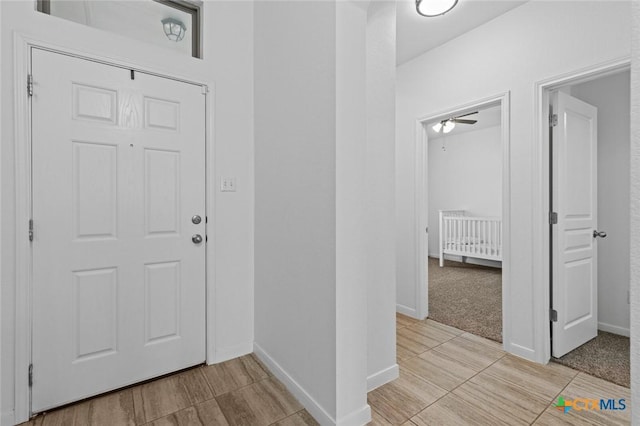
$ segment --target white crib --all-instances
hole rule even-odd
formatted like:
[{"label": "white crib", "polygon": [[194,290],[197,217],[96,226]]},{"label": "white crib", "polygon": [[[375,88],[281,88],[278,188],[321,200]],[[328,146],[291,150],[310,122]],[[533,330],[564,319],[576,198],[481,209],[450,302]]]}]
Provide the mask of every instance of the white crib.
[{"label": "white crib", "polygon": [[440,267],[444,266],[444,255],[446,254],[498,261],[502,261],[502,223],[501,218],[493,217],[474,217],[466,216],[465,210],[439,210],[439,263]]}]

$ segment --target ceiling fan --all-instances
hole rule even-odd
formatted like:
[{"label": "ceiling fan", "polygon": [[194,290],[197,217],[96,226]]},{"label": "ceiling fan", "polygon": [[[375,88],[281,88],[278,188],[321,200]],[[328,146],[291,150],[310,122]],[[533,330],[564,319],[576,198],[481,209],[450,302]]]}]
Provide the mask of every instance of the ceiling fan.
[{"label": "ceiling fan", "polygon": [[463,124],[473,124],[477,123],[477,120],[465,119],[461,118],[478,113],[478,111],[469,113],[447,119],[441,121],[435,124],[432,128],[435,132],[440,133],[438,132],[448,133],[455,128],[456,123]]}]

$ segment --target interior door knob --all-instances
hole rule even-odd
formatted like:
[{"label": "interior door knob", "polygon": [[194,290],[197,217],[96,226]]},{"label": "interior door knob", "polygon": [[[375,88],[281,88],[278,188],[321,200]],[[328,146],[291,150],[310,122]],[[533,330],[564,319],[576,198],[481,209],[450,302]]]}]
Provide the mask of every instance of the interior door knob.
[{"label": "interior door knob", "polygon": [[193,224],[200,224],[202,219],[201,220],[201,216],[197,215],[194,215],[191,220]]},{"label": "interior door knob", "polygon": [[593,232],[593,238],[600,237],[600,238],[604,238],[608,235],[607,234],[606,232],[603,232],[595,230]]},{"label": "interior door knob", "polygon": [[200,234],[196,234],[192,236],[192,242],[196,244],[198,244],[202,242],[203,240],[202,236]]}]

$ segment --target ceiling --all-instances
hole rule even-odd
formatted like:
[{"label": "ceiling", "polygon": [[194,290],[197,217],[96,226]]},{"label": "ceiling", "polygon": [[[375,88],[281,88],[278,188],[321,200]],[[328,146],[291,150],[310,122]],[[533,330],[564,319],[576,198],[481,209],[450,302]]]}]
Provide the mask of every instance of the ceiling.
[{"label": "ceiling", "polygon": [[465,119],[470,119],[477,120],[477,123],[472,125],[466,124],[456,124],[455,128],[448,134],[440,133],[436,133],[431,127],[440,120],[435,120],[426,124],[426,128],[429,141],[438,140],[440,138],[468,132],[475,131],[495,126],[500,125],[501,121],[501,106],[498,105],[483,109],[477,109],[478,113],[464,118]]},{"label": "ceiling", "polygon": [[499,0],[459,0],[457,5],[446,15],[432,18],[428,18],[417,14],[415,6],[415,0],[399,0],[397,4],[397,64],[399,65],[412,59],[469,31],[526,2],[527,1]]}]

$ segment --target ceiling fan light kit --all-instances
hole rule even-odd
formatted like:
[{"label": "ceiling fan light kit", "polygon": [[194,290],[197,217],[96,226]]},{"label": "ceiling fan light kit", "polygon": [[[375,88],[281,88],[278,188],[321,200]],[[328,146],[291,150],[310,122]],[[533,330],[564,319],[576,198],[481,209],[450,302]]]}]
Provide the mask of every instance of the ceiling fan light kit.
[{"label": "ceiling fan light kit", "polygon": [[445,134],[451,132],[455,127],[455,122],[451,119],[445,122],[442,130]]},{"label": "ceiling fan light kit", "polygon": [[416,9],[417,13],[423,16],[428,17],[434,17],[443,15],[448,12],[456,6],[458,0],[416,0]]},{"label": "ceiling fan light kit", "polygon": [[433,125],[432,128],[436,133],[440,133],[441,131],[446,134],[452,131],[455,127],[456,123],[465,124],[475,124],[478,120],[462,119],[462,118],[470,115],[477,114],[478,111],[473,112],[450,118],[442,120]]}]

